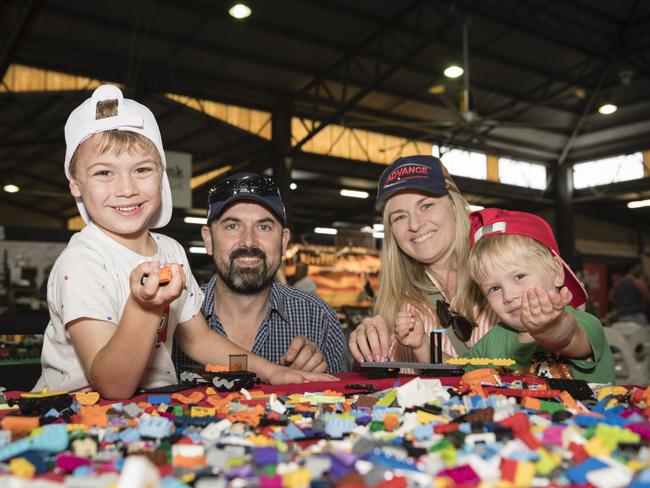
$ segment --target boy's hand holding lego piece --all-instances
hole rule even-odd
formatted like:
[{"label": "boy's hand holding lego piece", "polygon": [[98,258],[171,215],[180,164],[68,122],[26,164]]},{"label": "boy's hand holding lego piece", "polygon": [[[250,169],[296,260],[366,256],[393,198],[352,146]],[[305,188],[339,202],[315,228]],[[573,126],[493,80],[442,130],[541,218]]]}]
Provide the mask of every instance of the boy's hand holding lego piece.
[{"label": "boy's hand holding lego piece", "polygon": [[181,265],[173,264],[162,267],[158,261],[140,263],[131,273],[130,279],[131,294],[136,302],[144,309],[151,309],[161,307],[171,302],[180,296],[185,286],[185,274]]},{"label": "boy's hand holding lego piece", "polygon": [[412,304],[407,304],[407,311],[402,311],[397,314],[395,325],[395,335],[397,339],[401,344],[414,350],[427,349],[428,345],[424,328],[424,322],[420,313]]},{"label": "boy's hand holding lego piece", "polygon": [[338,381],[337,377],[325,373],[311,372],[303,371],[281,366],[277,366],[262,380],[272,385],[287,384],[299,384],[313,382],[319,382]]}]

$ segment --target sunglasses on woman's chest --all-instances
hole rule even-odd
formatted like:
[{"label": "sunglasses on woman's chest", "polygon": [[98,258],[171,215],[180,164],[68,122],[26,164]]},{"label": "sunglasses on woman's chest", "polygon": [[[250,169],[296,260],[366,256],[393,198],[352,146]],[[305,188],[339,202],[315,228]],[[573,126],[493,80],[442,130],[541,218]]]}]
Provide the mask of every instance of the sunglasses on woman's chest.
[{"label": "sunglasses on woman's chest", "polygon": [[448,303],[443,300],[438,300],[436,304],[436,311],[438,318],[439,325],[445,329],[451,326],[454,333],[462,342],[466,342],[470,339],[473,329],[477,327],[477,323],[471,321],[465,317],[453,311]]}]

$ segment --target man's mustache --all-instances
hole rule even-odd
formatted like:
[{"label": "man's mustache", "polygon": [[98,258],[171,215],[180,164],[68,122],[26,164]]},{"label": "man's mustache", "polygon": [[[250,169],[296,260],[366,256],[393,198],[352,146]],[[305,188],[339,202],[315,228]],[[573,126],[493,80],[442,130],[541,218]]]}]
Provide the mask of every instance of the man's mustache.
[{"label": "man's mustache", "polygon": [[230,254],[230,260],[231,262],[239,258],[258,258],[266,261],[266,255],[261,249],[254,247],[243,247],[235,250]]}]

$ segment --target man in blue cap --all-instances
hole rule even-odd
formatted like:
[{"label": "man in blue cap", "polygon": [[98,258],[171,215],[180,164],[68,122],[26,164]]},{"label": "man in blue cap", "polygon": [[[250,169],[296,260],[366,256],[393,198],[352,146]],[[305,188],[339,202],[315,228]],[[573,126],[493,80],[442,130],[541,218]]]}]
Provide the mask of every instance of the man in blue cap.
[{"label": "man in blue cap", "polygon": [[[272,178],[252,173],[239,173],[214,183],[210,190],[207,224],[201,230],[207,253],[212,256],[217,271],[203,288],[205,294],[202,311],[210,328],[227,337],[236,344],[273,362],[308,371],[338,373],[344,369],[345,339],[335,311],[320,298],[277,282],[275,278],[290,238],[290,232],[286,225],[286,213],[277,184]],[[173,357],[178,372],[197,365],[178,350]]]}]

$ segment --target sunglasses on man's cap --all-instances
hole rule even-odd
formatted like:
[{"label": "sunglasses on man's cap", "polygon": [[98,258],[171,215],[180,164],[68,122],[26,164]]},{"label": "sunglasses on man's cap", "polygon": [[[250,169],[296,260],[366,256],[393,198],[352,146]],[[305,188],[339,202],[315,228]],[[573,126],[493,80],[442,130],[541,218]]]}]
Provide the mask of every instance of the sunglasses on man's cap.
[{"label": "sunglasses on man's cap", "polygon": [[210,189],[208,197],[209,208],[208,222],[218,217],[226,206],[232,202],[240,200],[252,200],[263,204],[270,208],[279,218],[283,224],[286,224],[286,213],[281,197],[279,187],[273,178],[267,176],[250,173],[241,173],[215,183]]}]

